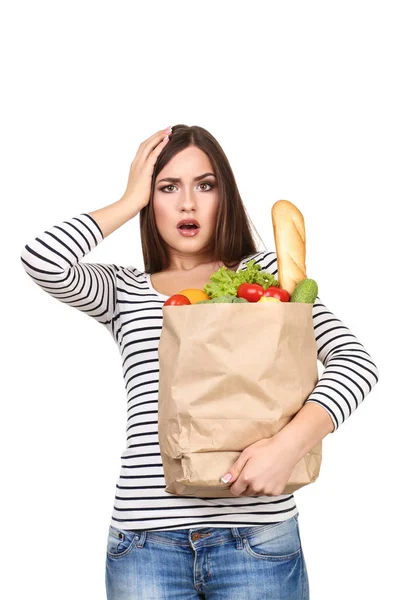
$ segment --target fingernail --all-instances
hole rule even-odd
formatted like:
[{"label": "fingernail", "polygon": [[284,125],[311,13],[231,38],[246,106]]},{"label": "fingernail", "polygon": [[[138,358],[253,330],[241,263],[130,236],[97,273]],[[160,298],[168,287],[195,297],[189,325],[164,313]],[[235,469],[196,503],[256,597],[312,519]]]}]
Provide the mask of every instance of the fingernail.
[{"label": "fingernail", "polygon": [[232,474],[228,473],[229,474],[226,474],[220,479],[225,483],[229,482],[232,477]]}]

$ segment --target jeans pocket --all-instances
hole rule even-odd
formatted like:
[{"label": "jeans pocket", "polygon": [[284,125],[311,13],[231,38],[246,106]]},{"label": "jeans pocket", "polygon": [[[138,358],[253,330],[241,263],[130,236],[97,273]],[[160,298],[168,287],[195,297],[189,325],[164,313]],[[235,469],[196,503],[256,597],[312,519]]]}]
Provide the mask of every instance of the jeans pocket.
[{"label": "jeans pocket", "polygon": [[132,549],[135,545],[135,532],[116,528],[111,525],[110,524],[109,529],[107,544],[107,556],[114,558],[119,558],[127,555]]},{"label": "jeans pocket", "polygon": [[273,561],[277,561],[290,560],[300,555],[302,549],[298,529],[296,515],[273,526],[261,526],[257,529],[252,531],[250,535],[247,534],[243,539],[244,546],[248,554],[255,558]]}]

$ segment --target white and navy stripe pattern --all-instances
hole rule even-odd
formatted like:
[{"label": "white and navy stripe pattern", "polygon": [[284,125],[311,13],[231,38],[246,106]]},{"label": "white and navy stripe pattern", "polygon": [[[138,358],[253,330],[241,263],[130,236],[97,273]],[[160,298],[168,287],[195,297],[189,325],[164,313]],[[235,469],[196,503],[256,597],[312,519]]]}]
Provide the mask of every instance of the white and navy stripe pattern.
[{"label": "white and navy stripe pattern", "polygon": [[[165,492],[165,483],[158,439],[158,347],[162,326],[162,307],[166,298],[152,288],[148,275],[135,268],[104,264],[84,263],[80,260],[104,239],[100,228],[90,214],[83,213],[45,231],[26,245],[22,251],[21,260],[26,273],[47,293],[94,318],[109,330],[120,350],[127,397],[127,443],[121,457],[122,462],[110,524],[121,529],[134,530],[170,530],[195,527],[236,527],[278,522],[289,518],[298,513],[294,495],[222,498],[201,498],[173,495]],[[313,308],[314,327],[319,359],[325,368],[314,390],[306,401],[319,403],[329,414],[336,430],[355,410],[378,381],[378,369],[368,352],[344,324],[317,298]],[[239,269],[254,257],[261,268],[277,277],[276,253],[263,251],[247,257],[240,263]]]}]

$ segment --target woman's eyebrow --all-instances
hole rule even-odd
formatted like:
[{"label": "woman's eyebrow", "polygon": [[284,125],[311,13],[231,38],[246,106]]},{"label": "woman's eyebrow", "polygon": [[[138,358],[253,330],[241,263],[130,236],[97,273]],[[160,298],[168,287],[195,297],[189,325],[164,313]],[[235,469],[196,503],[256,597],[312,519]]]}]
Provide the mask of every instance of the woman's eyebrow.
[{"label": "woman's eyebrow", "polygon": [[[164,181],[179,182],[177,183],[181,182],[181,178],[168,177],[166,178],[165,178],[158,180],[158,183]],[[210,172],[211,173],[206,173],[202,175],[198,176],[194,178],[194,181],[197,181],[204,178],[208,176],[211,176],[216,177],[215,174]]]}]

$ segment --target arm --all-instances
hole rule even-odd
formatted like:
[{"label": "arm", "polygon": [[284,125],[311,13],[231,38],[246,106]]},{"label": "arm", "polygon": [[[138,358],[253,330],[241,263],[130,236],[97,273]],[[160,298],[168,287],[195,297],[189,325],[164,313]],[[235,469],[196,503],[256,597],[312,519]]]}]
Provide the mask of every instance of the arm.
[{"label": "arm", "polygon": [[[333,433],[356,409],[377,382],[379,375],[377,367],[363,346],[344,324],[327,309],[318,296],[313,306],[313,320],[318,359],[324,364],[325,369],[316,386],[296,415],[280,430],[273,437],[261,439],[246,448],[222,479],[224,483],[231,481],[230,492],[234,495],[252,496],[256,495],[281,495],[297,462],[323,438],[329,433]],[[277,258],[275,252],[262,252],[256,261],[264,271],[271,273],[277,278]]]},{"label": "arm", "polygon": [[[329,432],[333,433],[357,408],[378,381],[379,373],[377,366],[365,348],[352,332],[317,297],[312,310],[318,360],[322,362],[325,368],[316,386],[297,415],[279,432],[289,440],[290,433],[298,439],[301,451],[308,447],[304,454]],[[263,269],[277,277],[277,258],[275,252],[264,252],[258,262]],[[323,408],[332,421],[329,427],[326,417],[321,410]],[[314,406],[311,410],[311,404],[318,404],[318,410]]]},{"label": "arm", "polygon": [[329,433],[333,433],[334,427],[332,420],[328,412],[317,403],[312,402],[308,403],[306,402],[297,414],[279,431],[274,436],[279,442],[282,448],[287,449],[290,457],[295,464],[322,440]]},{"label": "arm", "polygon": [[123,196],[120,200],[108,206],[90,213],[83,213],[54,226],[40,234],[23,247],[21,258],[23,267],[32,280],[51,296],[89,315],[111,330],[113,317],[116,309],[117,266],[113,264],[82,263],[81,259],[86,255],[108,235],[137,214],[140,209],[132,200]]}]

